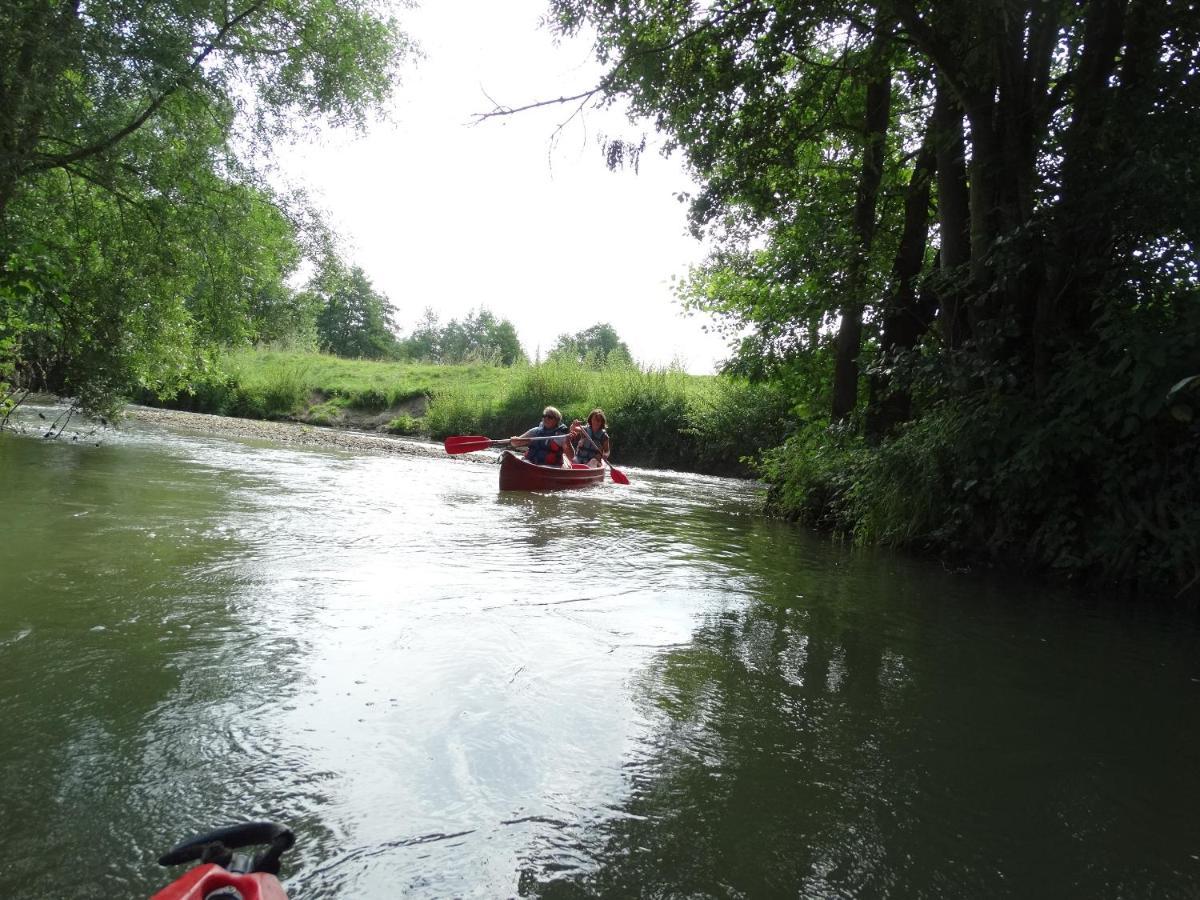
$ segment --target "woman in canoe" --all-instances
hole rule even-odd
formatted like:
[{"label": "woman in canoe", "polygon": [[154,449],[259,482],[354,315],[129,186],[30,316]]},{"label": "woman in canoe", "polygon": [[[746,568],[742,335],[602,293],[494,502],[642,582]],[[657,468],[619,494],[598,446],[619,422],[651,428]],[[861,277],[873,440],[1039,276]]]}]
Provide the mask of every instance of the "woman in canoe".
[{"label": "woman in canoe", "polygon": [[524,458],[535,464],[556,467],[562,467],[568,439],[568,428],[562,421],[562,416],[558,409],[548,405],[544,410],[541,424],[533,427],[520,436],[513,436],[510,440],[512,448],[528,447]]},{"label": "woman in canoe", "polygon": [[582,424],[573,425],[571,432],[571,443],[567,451],[575,463],[587,465],[598,469],[608,457],[611,449],[610,439],[606,429],[607,421],[602,409],[596,408],[589,413],[586,425]]}]

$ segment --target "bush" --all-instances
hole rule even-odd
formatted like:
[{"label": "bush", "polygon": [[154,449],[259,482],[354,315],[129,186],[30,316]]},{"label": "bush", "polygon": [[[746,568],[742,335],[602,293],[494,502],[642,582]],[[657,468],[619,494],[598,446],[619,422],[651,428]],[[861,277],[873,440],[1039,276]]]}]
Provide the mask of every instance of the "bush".
[{"label": "bush", "polygon": [[724,377],[707,381],[705,389],[694,392],[689,405],[689,421],[685,431],[691,438],[692,452],[705,471],[724,474],[747,474],[763,448],[780,446],[795,428],[792,397],[779,385],[749,382],[740,378]]},{"label": "bush", "polygon": [[[771,506],[787,515],[854,535],[859,542],[921,547],[973,559],[1044,569],[1069,578],[1096,577],[1155,590],[1181,591],[1200,582],[1200,426],[1189,404],[1178,401],[1200,355],[1200,309],[1182,304],[1173,310],[1143,310],[1105,315],[1097,324],[1100,340],[1083,353],[1068,347],[1058,356],[1051,381],[1038,392],[997,364],[973,373],[974,387],[950,395],[948,369],[931,369],[926,378],[942,380],[940,394],[906,428],[874,449],[841,432],[813,425],[764,457],[760,472],[770,483]],[[934,383],[926,392],[935,398],[940,391]]]},{"label": "bush", "polygon": [[466,386],[459,384],[438,389],[434,392],[425,416],[425,426],[433,438],[442,438],[455,434],[486,434],[486,423],[491,417],[490,404]]},{"label": "bush", "polygon": [[401,415],[387,422],[385,429],[388,433],[404,435],[414,435],[420,433],[421,429],[420,422],[409,415]]},{"label": "bush", "polygon": [[854,533],[857,519],[849,504],[852,489],[865,460],[866,446],[854,429],[847,426],[828,426],[818,422],[807,422],[780,446],[763,453],[755,469],[768,484],[767,509],[771,513],[846,535]]}]

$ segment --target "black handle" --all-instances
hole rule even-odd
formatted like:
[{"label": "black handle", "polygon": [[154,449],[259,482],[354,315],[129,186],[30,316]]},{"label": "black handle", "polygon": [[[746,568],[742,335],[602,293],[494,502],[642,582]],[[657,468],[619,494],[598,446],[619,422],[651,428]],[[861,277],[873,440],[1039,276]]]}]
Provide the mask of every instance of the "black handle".
[{"label": "black handle", "polygon": [[269,849],[255,859],[251,871],[277,873],[281,855],[295,843],[294,833],[288,827],[265,821],[238,824],[216,829],[210,832],[190,838],[176,845],[159,859],[159,865],[170,866],[202,859],[227,865],[228,852],[244,847],[270,844]]}]

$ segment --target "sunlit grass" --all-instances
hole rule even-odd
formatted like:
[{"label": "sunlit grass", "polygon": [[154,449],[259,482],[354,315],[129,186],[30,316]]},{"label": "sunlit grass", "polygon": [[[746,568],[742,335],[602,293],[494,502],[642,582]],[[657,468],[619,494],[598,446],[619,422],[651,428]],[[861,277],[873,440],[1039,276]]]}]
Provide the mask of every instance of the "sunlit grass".
[{"label": "sunlit grass", "polygon": [[350,405],[366,408],[388,408],[404,401],[430,395],[448,384],[461,385],[473,391],[493,392],[510,378],[510,370],[484,364],[449,366],[426,363],[411,363],[345,359],[327,354],[298,351],[244,350],[223,356],[223,366],[240,386],[252,390],[263,388],[297,372],[304,391],[322,395],[326,398],[340,398]]}]

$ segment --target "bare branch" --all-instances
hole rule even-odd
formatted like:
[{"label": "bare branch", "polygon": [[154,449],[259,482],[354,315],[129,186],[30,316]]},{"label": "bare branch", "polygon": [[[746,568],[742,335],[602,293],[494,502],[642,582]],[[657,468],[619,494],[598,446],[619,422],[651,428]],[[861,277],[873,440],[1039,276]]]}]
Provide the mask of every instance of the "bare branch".
[{"label": "bare branch", "polygon": [[516,107],[503,106],[493,100],[485,91],[483,95],[496,104],[492,111],[474,114],[475,125],[492,118],[513,115],[534,109],[565,104],[581,100],[581,107],[604,90],[605,85],[601,84],[579,94],[534,102]]}]

